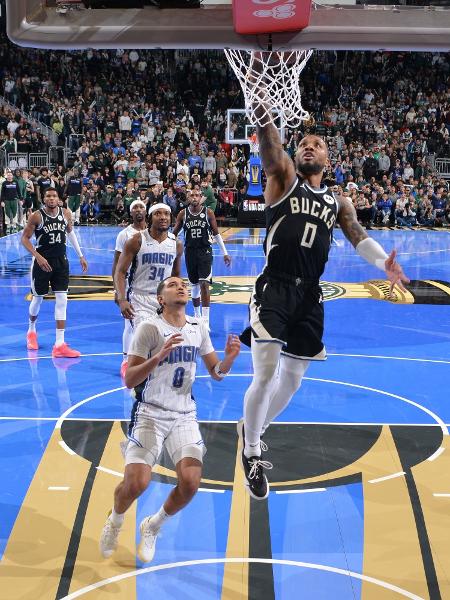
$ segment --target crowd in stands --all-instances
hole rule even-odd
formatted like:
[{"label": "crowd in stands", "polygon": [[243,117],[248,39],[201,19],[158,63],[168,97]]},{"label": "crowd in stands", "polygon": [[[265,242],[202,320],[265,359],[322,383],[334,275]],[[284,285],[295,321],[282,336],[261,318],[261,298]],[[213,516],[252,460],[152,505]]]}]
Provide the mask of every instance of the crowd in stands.
[{"label": "crowd in stands", "polygon": [[[222,53],[130,50],[47,51],[14,47],[4,38],[0,44],[0,65],[5,99],[53,129],[62,145],[68,144],[73,154],[68,164],[60,164],[54,172],[34,170],[12,174],[26,194],[22,197],[25,213],[37,207],[46,185],[54,185],[71,208],[77,222],[95,223],[100,222],[127,223],[130,203],[139,196],[149,205],[159,200],[169,204],[175,213],[188,204],[190,189],[202,188],[208,206],[219,215],[234,216],[247,193],[248,146],[228,145],[225,141],[226,108],[241,108],[244,102],[237,82]],[[303,134],[316,133],[326,138],[330,149],[330,167],[325,176],[334,189],[353,200],[362,224],[445,226],[450,223],[450,199],[448,182],[437,177],[433,167],[435,158],[450,158],[450,55],[432,53],[328,52],[316,52],[303,73],[303,103],[312,115],[301,130],[286,133],[285,148],[292,157]],[[50,142],[30,124],[6,109],[0,109],[0,147],[8,151],[47,151]],[[34,191],[20,181],[25,178],[34,182]],[[10,227],[21,225],[19,213],[17,220]]]}]

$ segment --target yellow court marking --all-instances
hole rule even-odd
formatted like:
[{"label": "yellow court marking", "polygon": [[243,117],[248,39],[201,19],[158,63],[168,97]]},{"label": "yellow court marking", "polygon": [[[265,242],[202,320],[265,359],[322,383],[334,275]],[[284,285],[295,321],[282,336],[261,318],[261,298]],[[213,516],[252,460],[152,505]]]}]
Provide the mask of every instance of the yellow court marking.
[{"label": "yellow court marking", "polygon": [[424,280],[424,282],[429,284],[440,289],[449,295],[450,295],[450,286],[448,285],[446,285],[440,282],[429,280]]},{"label": "yellow court marking", "polygon": [[[136,568],[135,549],[136,521],[136,501],[126,513],[124,524],[120,533],[118,549],[110,559],[105,559],[100,555],[99,546],[100,535],[108,513],[113,505],[113,495],[115,487],[121,481],[102,471],[97,471],[86,514],[70,588],[71,593],[95,583],[100,579],[107,579],[121,573],[125,573]],[[113,469],[123,471],[124,463],[119,444],[124,440],[124,434],[121,427],[120,421],[116,421],[113,426],[103,453],[102,461]],[[132,600],[136,598],[136,580],[127,578],[116,584],[115,589],[118,598]],[[111,598],[111,588],[101,588],[96,591],[96,600]]]},{"label": "yellow court marking", "polygon": [[[244,475],[240,464],[241,442],[238,446],[235,466],[234,481],[226,553],[226,559],[249,557],[250,520],[250,497],[244,487]],[[221,600],[245,600],[248,596],[249,563],[239,562],[225,562]]]},{"label": "yellow court marking", "polygon": [[450,598],[450,547],[449,543],[450,521],[450,497],[434,497],[434,493],[450,493],[450,481],[448,475],[450,471],[450,436],[444,436],[441,447],[445,450],[433,461],[425,461],[413,467],[412,471],[417,488],[433,555],[434,564],[442,598]]},{"label": "yellow court marking", "polygon": [[[54,599],[57,592],[80,499],[91,464],[79,456],[70,455],[58,445],[61,440],[60,431],[54,430],[31,483],[9,538],[2,561],[1,576],[1,597],[10,600],[17,598],[23,600]],[[56,493],[47,489],[54,486],[70,488],[66,491]]]},{"label": "yellow court marking", "polygon": [[[389,426],[384,426],[381,435],[372,449],[364,458],[363,479],[364,511],[364,552],[363,575],[380,579],[396,586],[404,588],[422,598],[428,598],[428,590],[419,541],[417,537],[416,526],[407,485],[404,477],[398,477],[370,484],[370,480],[382,478],[391,473],[397,473],[403,470]],[[392,591],[376,587],[363,580],[361,595],[361,600],[392,600]]]}]

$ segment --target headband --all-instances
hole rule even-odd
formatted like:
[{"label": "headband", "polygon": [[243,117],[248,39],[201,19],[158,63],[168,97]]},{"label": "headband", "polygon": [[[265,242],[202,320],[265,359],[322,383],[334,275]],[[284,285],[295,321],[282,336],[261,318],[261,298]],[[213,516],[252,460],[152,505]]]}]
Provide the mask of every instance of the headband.
[{"label": "headband", "polygon": [[137,199],[133,201],[130,206],[130,212],[135,206],[139,205],[142,205],[145,209],[146,207],[146,203],[141,200]]},{"label": "headband", "polygon": [[150,215],[154,212],[158,210],[163,209],[169,211],[171,214],[171,208],[167,205],[163,203],[157,203],[153,205],[152,205],[149,210],[148,213]]}]

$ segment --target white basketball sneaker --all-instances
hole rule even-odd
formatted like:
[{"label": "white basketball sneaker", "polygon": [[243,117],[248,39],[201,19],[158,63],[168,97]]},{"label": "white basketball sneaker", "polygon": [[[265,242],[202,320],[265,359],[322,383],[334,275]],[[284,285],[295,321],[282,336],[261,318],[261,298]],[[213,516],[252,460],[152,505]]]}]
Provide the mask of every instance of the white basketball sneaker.
[{"label": "white basketball sneaker", "polygon": [[100,543],[100,551],[103,557],[108,558],[114,553],[117,548],[118,544],[118,537],[121,527],[115,527],[112,523],[110,514],[109,515],[104,526],[101,534]]},{"label": "white basketball sneaker", "polygon": [[147,563],[152,561],[155,553],[156,541],[159,531],[151,527],[151,517],[146,517],[141,521],[140,527],[141,539],[137,551],[137,555],[142,562]]}]

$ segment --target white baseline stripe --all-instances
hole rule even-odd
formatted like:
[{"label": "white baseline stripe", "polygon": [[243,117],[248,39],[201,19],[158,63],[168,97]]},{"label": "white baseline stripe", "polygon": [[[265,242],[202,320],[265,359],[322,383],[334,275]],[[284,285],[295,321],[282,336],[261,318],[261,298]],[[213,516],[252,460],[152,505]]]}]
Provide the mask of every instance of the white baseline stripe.
[{"label": "white baseline stripe", "polygon": [[311,489],[293,490],[281,490],[274,492],[277,494],[300,494],[307,493],[324,492],[328,490],[325,488],[309,488]]},{"label": "white baseline stripe", "polygon": [[72,593],[60,600],[74,600],[97,589],[128,578],[141,576],[148,573],[168,570],[176,568],[213,564],[273,564],[297,567],[329,572],[354,578],[383,588],[397,593],[406,598],[413,600],[424,600],[426,599],[399,587],[378,579],[352,571],[326,565],[296,561],[276,559],[242,558],[219,558],[215,559],[209,559],[172,563],[143,568],[132,571],[111,577],[85,587]]},{"label": "white baseline stripe", "polygon": [[99,466],[97,466],[96,469],[103,472],[116,476],[123,478],[123,473],[118,472],[105,467]]},{"label": "white baseline stripe", "polygon": [[201,492],[221,493],[225,493],[225,490],[223,489],[202,488],[198,488],[198,491]]},{"label": "white baseline stripe", "polygon": [[55,429],[60,429],[65,418],[80,406],[92,400],[127,388],[124,386],[119,387],[110,389],[91,396],[77,403],[66,410],[59,418],[55,426]]},{"label": "white baseline stripe", "polygon": [[427,460],[429,461],[433,461],[436,459],[444,452],[445,448],[441,446],[441,447],[436,450]]},{"label": "white baseline stripe", "polygon": [[[375,388],[341,381],[319,378],[304,377],[303,380],[329,383],[361,389],[398,399],[415,407],[429,415],[441,428],[445,436],[450,435],[447,427],[440,417],[427,408],[413,401],[401,396]],[[251,374],[229,373],[228,377],[250,377],[253,375]],[[209,377],[209,373],[208,375],[198,375],[197,378],[204,378]]]},{"label": "white baseline stripe", "polygon": [[[367,358],[374,359],[379,359],[403,361],[422,362],[440,364],[450,364],[450,360],[431,359],[421,358],[401,357],[377,355],[364,355],[356,354],[334,353],[328,353],[327,357],[333,357]],[[4,358],[0,359],[0,363],[30,360],[41,360],[54,358],[50,355],[46,356],[26,357],[18,357]],[[81,354],[81,357],[100,356],[121,356],[123,352],[108,352],[106,353],[91,353]],[[242,350],[239,354],[251,354],[251,351]],[[223,354],[224,350],[215,350],[219,354]]]},{"label": "white baseline stripe", "polygon": [[50,491],[66,491],[70,490],[70,487],[66,486],[49,486],[48,489]]},{"label": "white baseline stripe", "polygon": [[69,454],[71,455],[75,455],[76,453],[62,440],[58,442],[59,444],[63,449],[65,451]]},{"label": "white baseline stripe", "polygon": [[433,493],[433,496],[436,497],[441,497],[450,498],[450,493]]},{"label": "white baseline stripe", "polygon": [[401,477],[406,474],[403,470],[400,472],[395,473],[375,479],[369,480],[369,483],[377,483],[396,478]]},{"label": "white baseline stripe", "polygon": [[[401,357],[378,355],[365,355],[357,354],[335,353],[327,353],[327,357],[338,357],[361,358],[380,359],[393,360],[404,361],[421,362],[441,364],[450,364],[450,360],[431,359],[421,358]],[[241,350],[240,354],[251,354],[251,351]],[[225,352],[222,350],[216,350],[216,353],[220,354]]]}]

